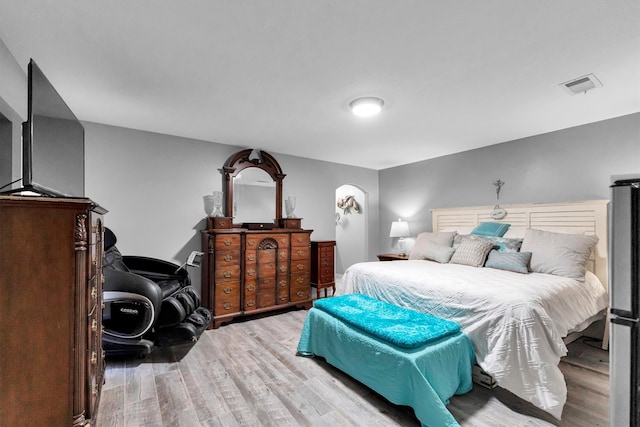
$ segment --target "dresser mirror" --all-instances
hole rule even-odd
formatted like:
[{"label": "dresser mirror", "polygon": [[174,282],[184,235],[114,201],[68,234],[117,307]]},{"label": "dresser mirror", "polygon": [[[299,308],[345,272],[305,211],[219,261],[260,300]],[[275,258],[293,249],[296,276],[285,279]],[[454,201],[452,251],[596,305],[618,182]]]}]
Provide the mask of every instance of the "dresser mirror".
[{"label": "dresser mirror", "polygon": [[238,226],[249,223],[263,224],[274,224],[282,215],[282,181],[285,176],[275,158],[263,151],[247,149],[234,154],[223,167],[225,195],[225,216],[232,217],[233,224]]}]

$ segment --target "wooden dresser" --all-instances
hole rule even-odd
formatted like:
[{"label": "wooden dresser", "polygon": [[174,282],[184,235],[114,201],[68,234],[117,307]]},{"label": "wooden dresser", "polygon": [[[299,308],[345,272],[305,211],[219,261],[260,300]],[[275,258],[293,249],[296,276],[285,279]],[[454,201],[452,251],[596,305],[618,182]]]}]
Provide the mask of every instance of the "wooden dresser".
[{"label": "wooden dresser", "polygon": [[323,296],[326,297],[328,288],[332,288],[332,295],[335,294],[335,276],[334,257],[336,241],[311,241],[311,286],[317,288],[317,298],[321,298],[321,292],[323,292]]},{"label": "wooden dresser", "polygon": [[106,211],[88,199],[71,199],[38,197],[0,196],[0,396],[0,424],[10,426],[27,425],[50,426],[78,426],[95,424],[104,372],[104,362],[102,348],[102,290],[103,216]]},{"label": "wooden dresser", "polygon": [[212,325],[214,329],[238,317],[246,316],[294,306],[309,309],[312,305],[310,278],[310,235],[312,230],[277,228],[266,230],[251,230],[244,228],[232,228],[231,220],[227,218],[208,218],[208,230],[202,231],[202,250],[204,254],[202,265],[202,304],[214,313]]}]

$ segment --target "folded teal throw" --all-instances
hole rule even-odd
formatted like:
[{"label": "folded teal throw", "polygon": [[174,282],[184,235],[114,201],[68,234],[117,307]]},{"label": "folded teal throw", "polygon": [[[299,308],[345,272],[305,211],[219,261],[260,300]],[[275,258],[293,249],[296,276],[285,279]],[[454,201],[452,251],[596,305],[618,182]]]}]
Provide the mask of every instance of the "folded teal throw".
[{"label": "folded teal throw", "polygon": [[314,307],[328,313],[346,323],[362,330],[381,340],[386,341],[403,348],[414,348],[459,332],[461,328],[457,323],[424,313],[401,307],[361,294],[349,294],[340,296],[315,300]]}]

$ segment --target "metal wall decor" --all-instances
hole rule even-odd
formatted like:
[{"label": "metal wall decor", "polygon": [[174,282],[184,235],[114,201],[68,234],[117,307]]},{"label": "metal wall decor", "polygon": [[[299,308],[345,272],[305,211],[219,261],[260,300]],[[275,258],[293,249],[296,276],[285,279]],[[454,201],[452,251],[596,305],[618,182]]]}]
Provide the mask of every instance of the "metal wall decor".
[{"label": "metal wall decor", "polygon": [[[506,216],[507,212],[502,208],[499,205],[499,203],[497,203],[494,208],[490,215],[491,215],[492,218],[497,220],[502,219]],[[499,179],[495,181],[494,180],[493,184],[496,188],[496,192],[497,202],[499,202],[499,196],[501,189],[501,187],[506,183],[500,180],[502,179]]]},{"label": "metal wall decor", "polygon": [[360,207],[356,200],[355,201],[355,196],[351,195],[347,195],[337,201],[337,207],[343,210],[343,214],[349,214],[353,209],[353,212],[358,213],[360,212]]}]

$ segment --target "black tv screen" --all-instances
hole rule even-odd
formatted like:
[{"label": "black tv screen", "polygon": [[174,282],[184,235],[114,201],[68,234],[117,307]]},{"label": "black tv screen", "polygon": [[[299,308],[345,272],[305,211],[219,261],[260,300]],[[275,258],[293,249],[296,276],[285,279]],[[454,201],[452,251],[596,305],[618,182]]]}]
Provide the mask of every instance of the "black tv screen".
[{"label": "black tv screen", "polygon": [[43,195],[70,197],[84,197],[84,128],[48,79],[32,59],[29,64],[28,73],[28,120],[23,125],[23,188]]}]

